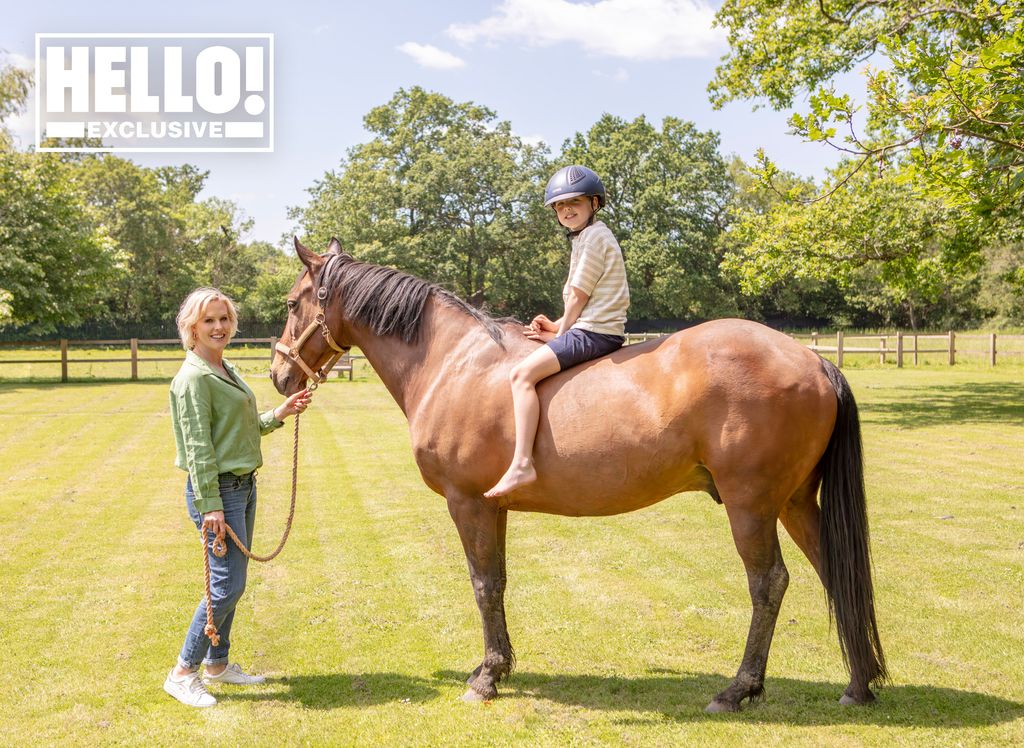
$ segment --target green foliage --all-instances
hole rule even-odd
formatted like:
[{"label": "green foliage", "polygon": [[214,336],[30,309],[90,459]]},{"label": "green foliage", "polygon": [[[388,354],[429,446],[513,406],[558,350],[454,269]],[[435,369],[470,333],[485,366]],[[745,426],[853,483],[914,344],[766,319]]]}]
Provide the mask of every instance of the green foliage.
[{"label": "green foliage", "polygon": [[66,166],[49,154],[25,154],[0,148],[0,325],[24,326],[34,333],[47,333],[62,325],[75,325],[95,315],[115,274],[109,237],[81,218],[90,211],[75,187],[68,179]]},{"label": "green foliage", "polygon": [[545,167],[542,149],[523,143],[507,122],[496,122],[494,112],[472,103],[460,103],[417,87],[398,91],[387,104],[374,108],[363,121],[374,139],[351,149],[336,171],[329,172],[310,189],[310,205],[294,210],[309,246],[322,250],[333,235],[358,258],[393,266],[441,283],[473,303],[504,313],[528,314],[539,296],[558,294],[551,256],[557,246],[548,217],[536,209],[538,180]]},{"label": "green foliage", "polygon": [[236,296],[241,308],[240,313],[244,319],[251,320],[262,323],[283,323],[286,317],[285,300],[298,275],[297,264],[294,259],[266,242],[255,242],[247,247],[241,248],[255,275],[254,281]]},{"label": "green foliage", "polygon": [[[0,150],[8,149],[12,146],[10,136],[3,122],[10,115],[22,112],[26,103],[32,78],[29,71],[8,64],[0,66]],[[0,55],[4,54],[4,50],[0,50]]]},{"label": "green foliage", "polygon": [[[863,173],[848,179],[845,190],[835,192],[826,200],[807,205],[780,200],[761,212],[750,211],[740,214],[729,234],[723,267],[736,276],[745,294],[760,294],[775,285],[794,279],[836,283],[854,307],[860,306],[880,315],[885,324],[909,324],[915,328],[927,313],[970,315],[970,300],[977,294],[976,275],[980,267],[978,223],[966,221],[940,200],[918,196],[897,174],[874,178]],[[844,166],[840,166],[834,179],[845,179]]]},{"label": "green foliage", "polygon": [[[956,0],[939,4],[921,0],[727,0],[718,11],[717,22],[727,29],[731,47],[708,89],[716,107],[731,100],[764,98],[776,109],[789,108],[799,93],[810,93],[810,110],[790,117],[794,133],[808,140],[826,142],[860,159],[859,164],[903,159],[910,164],[901,174],[911,184],[954,205],[987,216],[997,211],[1020,211],[1024,189],[1024,122],[1018,114],[1024,109],[1024,2],[1020,0]],[[879,63],[867,68],[868,92],[866,132],[858,133],[854,117],[858,109],[848,96],[836,95],[830,81],[872,57]]]}]

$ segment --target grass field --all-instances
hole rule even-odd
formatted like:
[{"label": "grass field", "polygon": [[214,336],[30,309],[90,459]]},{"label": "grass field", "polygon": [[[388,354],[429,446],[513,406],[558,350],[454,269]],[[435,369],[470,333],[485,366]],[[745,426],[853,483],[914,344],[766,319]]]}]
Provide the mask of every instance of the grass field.
[{"label": "grass field", "polygon": [[[722,509],[701,493],[679,496],[641,512],[601,520],[521,514],[510,515],[508,620],[520,667],[488,706],[460,703],[465,674],[481,660],[481,630],[459,541],[442,500],[423,487],[412,459],[402,415],[372,373],[357,368],[357,381],[325,384],[302,423],[299,506],[290,544],[273,564],[255,566],[235,624],[233,659],[271,677],[267,685],[250,690],[221,688],[215,709],[190,711],[160,690],[201,590],[201,547],[182,505],[184,474],[174,468],[165,380],[134,382],[0,382],[0,658],[7,676],[0,690],[0,743],[14,745],[704,745],[1024,745],[1024,396],[1021,368],[935,367],[848,370],[862,412],[879,622],[894,681],[870,708],[841,708],[836,702],[847,682],[820,586],[807,563],[783,531],[783,550],[791,575],[769,663],[766,699],[733,715],[705,715],[702,707],[735,673],[751,613],[744,574]],[[265,439],[256,549],[274,545],[287,509],[290,428]],[[248,379],[267,407],[279,400],[266,377],[252,373]],[[6,366],[2,376],[33,376]]]}]

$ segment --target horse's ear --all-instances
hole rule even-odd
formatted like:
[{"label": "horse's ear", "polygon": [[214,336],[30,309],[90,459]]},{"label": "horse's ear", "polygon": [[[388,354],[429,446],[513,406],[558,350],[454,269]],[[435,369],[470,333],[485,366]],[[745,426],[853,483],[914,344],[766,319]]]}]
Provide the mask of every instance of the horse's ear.
[{"label": "horse's ear", "polygon": [[330,240],[327,254],[337,254],[339,255],[344,253],[342,246],[339,241],[336,237],[332,237]]},{"label": "horse's ear", "polygon": [[322,265],[324,261],[322,257],[316,253],[310,250],[300,243],[297,237],[293,237],[297,255],[306,267],[312,272],[317,271]]}]

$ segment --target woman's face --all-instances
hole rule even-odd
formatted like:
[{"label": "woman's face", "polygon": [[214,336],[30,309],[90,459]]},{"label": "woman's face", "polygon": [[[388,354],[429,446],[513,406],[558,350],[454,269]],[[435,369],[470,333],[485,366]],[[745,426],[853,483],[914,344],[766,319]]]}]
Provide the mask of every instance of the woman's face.
[{"label": "woman's face", "polygon": [[194,327],[196,347],[213,352],[222,352],[230,341],[229,332],[231,325],[226,303],[219,299],[214,299],[208,303],[203,313]]},{"label": "woman's face", "polygon": [[553,207],[561,224],[570,231],[578,231],[585,228],[594,212],[592,196],[581,195],[571,198],[554,202]]}]

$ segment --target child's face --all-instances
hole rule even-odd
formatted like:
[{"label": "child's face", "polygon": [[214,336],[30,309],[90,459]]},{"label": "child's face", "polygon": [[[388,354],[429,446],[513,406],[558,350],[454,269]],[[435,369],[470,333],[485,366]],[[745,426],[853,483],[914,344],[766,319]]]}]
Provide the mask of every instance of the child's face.
[{"label": "child's face", "polygon": [[578,231],[586,226],[594,212],[592,196],[583,195],[555,202],[553,206],[561,225],[571,231]]}]

